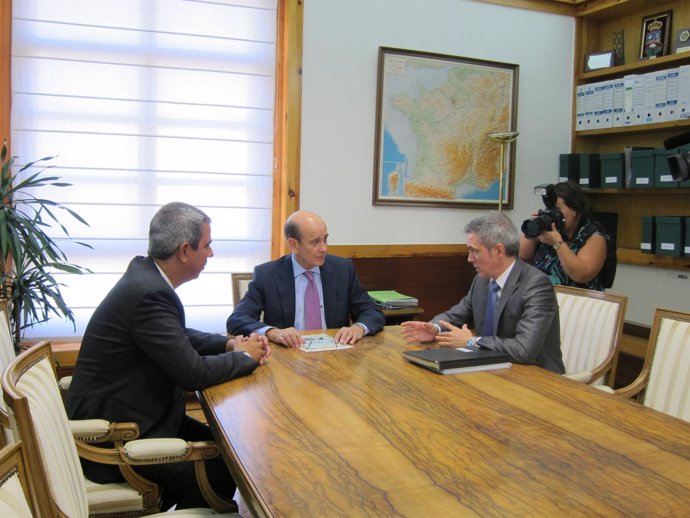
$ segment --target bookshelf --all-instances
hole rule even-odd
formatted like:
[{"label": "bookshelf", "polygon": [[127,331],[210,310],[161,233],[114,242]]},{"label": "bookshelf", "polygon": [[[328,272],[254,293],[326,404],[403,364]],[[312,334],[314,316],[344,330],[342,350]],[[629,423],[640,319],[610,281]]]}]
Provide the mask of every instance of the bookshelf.
[{"label": "bookshelf", "polygon": [[[591,0],[578,6],[576,21],[573,103],[572,153],[605,153],[622,152],[625,146],[662,147],[664,140],[690,130],[690,119],[642,125],[575,131],[575,93],[577,86],[632,74],[638,74],[690,64],[690,52],[675,53],[675,33],[678,28],[690,26],[690,3],[686,0],[659,1],[637,0]],[[587,195],[593,211],[617,212],[619,216],[617,234],[619,262],[641,266],[678,269],[690,269],[690,257],[669,257],[642,253],[639,249],[641,238],[641,217],[645,215],[665,215],[690,216],[689,188],[665,189],[589,189]],[[672,14],[671,32],[669,38],[670,54],[649,60],[639,60],[643,17],[670,10]],[[583,69],[587,53],[611,50],[613,34],[623,30],[624,40],[624,63],[613,67],[587,72]]]}]

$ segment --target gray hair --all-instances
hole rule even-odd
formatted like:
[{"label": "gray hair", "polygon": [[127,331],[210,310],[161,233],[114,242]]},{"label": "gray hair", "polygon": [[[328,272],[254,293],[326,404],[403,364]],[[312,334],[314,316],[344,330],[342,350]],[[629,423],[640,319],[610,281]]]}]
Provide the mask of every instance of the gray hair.
[{"label": "gray hair", "polygon": [[151,220],[149,230],[149,237],[148,254],[151,258],[163,260],[170,258],[183,242],[189,242],[194,251],[198,248],[202,235],[202,228],[204,223],[210,223],[210,219],[204,212],[197,208],[182,202],[172,202],[161,207]]},{"label": "gray hair", "polygon": [[465,227],[465,232],[475,234],[483,245],[490,248],[500,243],[504,245],[507,256],[514,257],[518,255],[519,251],[519,234],[511,219],[501,213],[491,212],[485,215],[477,217],[468,222]]}]

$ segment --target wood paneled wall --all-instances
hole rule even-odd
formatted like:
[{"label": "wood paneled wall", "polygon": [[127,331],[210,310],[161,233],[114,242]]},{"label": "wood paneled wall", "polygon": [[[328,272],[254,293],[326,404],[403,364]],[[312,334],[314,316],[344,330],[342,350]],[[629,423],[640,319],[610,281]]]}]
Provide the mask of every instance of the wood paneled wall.
[{"label": "wood paneled wall", "polygon": [[416,256],[369,258],[352,258],[361,282],[366,290],[381,290],[394,289],[400,292],[417,298],[424,311],[417,319],[428,320],[456,304],[468,291],[475,273],[474,269],[467,261],[467,255],[420,257]]},{"label": "wood paneled wall", "polygon": [[352,259],[361,282],[366,290],[394,290],[417,298],[424,313],[417,316],[417,320],[428,320],[456,304],[468,291],[476,271],[468,262],[468,251],[466,244],[422,244],[410,245],[392,244],[390,245],[329,245],[327,253]]}]

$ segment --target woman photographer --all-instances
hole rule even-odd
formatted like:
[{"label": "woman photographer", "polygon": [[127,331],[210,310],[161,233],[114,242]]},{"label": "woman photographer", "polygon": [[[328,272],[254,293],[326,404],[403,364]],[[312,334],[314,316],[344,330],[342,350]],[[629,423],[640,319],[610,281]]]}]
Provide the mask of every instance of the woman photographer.
[{"label": "woman photographer", "polygon": [[606,237],[599,225],[590,221],[589,207],[586,197],[578,185],[572,182],[562,182],[549,187],[544,200],[547,207],[558,209],[563,215],[561,231],[557,230],[557,223],[551,223],[550,230],[545,230],[537,236],[528,237],[523,233],[520,240],[520,257],[548,275],[553,284],[557,284],[580,287],[602,291],[604,286],[598,276],[605,262],[607,252]]}]

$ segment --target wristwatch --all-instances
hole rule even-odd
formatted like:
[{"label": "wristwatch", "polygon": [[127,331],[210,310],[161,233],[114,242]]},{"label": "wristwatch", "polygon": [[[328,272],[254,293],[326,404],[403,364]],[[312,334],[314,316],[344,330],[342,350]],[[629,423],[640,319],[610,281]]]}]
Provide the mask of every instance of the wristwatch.
[{"label": "wristwatch", "polygon": [[563,241],[558,241],[560,242],[555,243],[552,245],[553,249],[557,251],[563,243]]},{"label": "wristwatch", "polygon": [[471,337],[467,340],[465,348],[472,350],[476,350],[480,348],[478,341],[482,338],[480,337]]}]

